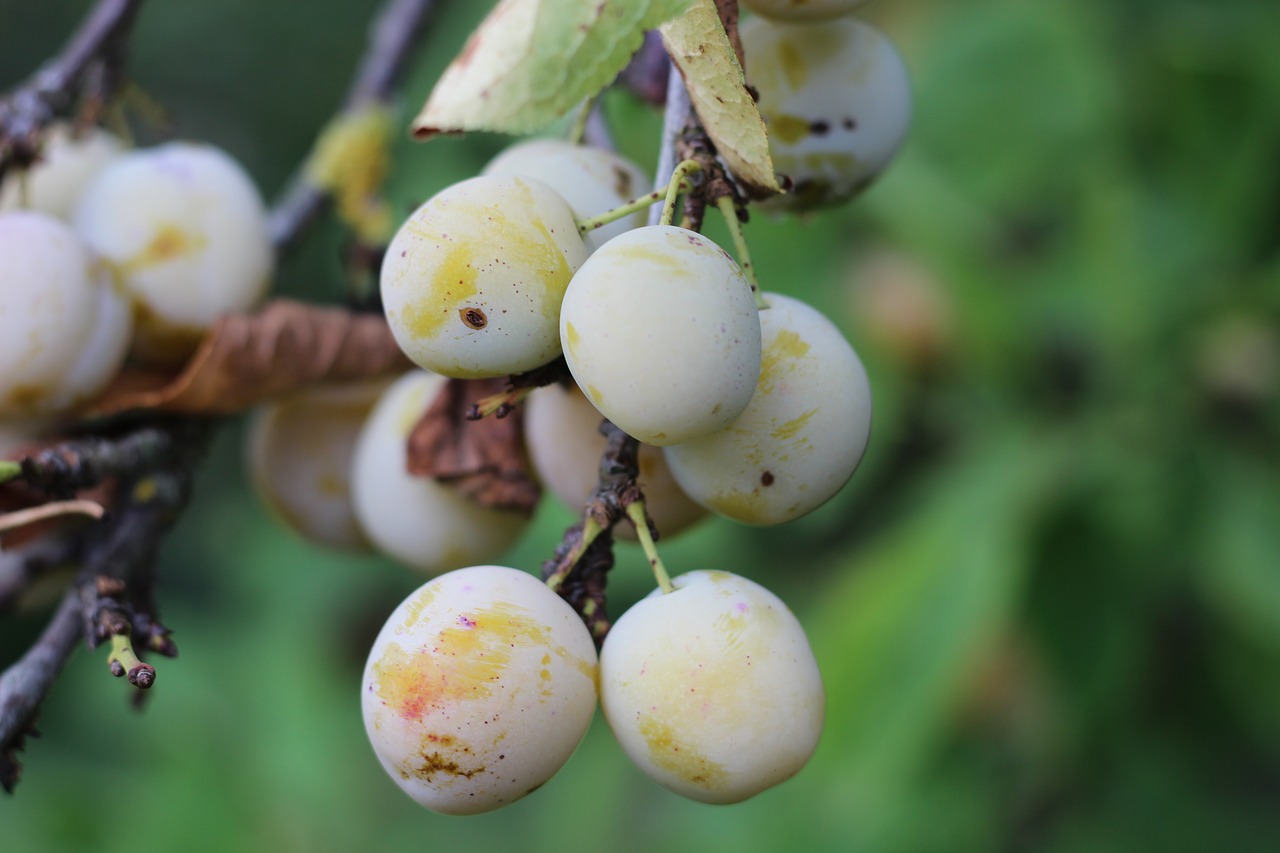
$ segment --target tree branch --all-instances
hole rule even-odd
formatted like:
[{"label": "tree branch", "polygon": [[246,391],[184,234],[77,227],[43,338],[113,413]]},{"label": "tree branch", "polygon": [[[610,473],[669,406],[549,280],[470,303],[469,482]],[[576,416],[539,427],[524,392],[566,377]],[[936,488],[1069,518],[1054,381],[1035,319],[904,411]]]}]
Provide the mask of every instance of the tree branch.
[{"label": "tree branch", "polygon": [[[435,7],[435,0],[388,0],[371,26],[368,45],[358,67],[339,116],[354,112],[372,103],[389,102],[409,59]],[[287,251],[318,216],[329,200],[328,193],[308,180],[303,169],[292,181],[273,208],[270,219],[270,229],[278,252]]]},{"label": "tree branch", "polygon": [[31,486],[59,497],[69,497],[76,492],[96,487],[111,477],[156,469],[181,451],[182,445],[196,426],[190,422],[176,422],[169,428],[146,426],[118,438],[90,437],[65,442],[19,460],[21,474],[17,477]]},{"label": "tree branch", "polygon": [[26,735],[33,733],[30,723],[80,637],[83,629],[81,601],[78,588],[72,587],[64,596],[61,604],[43,633],[28,652],[0,676],[0,787],[11,794],[19,778],[21,767],[14,756]]},{"label": "tree branch", "polygon": [[0,101],[0,181],[11,167],[28,168],[38,157],[40,137],[45,127],[59,116],[67,114],[77,99],[92,85],[91,96],[101,102],[113,94],[123,76],[123,61],[128,34],[143,0],[99,0],[59,55],[47,63],[26,82]]},{"label": "tree branch", "polygon": [[[682,76],[668,58],[669,69],[659,159],[654,178],[654,187],[666,186],[672,178],[678,161],[677,144],[680,135],[691,121],[696,121],[691,102]],[[649,212],[649,225],[658,225],[661,217],[661,205],[654,205]]]},{"label": "tree branch", "polygon": [[[174,422],[168,439],[154,439],[155,446],[170,446],[174,452],[164,455],[159,470],[133,470],[117,487],[111,521],[91,527],[83,543],[83,565],[49,627],[29,652],[0,676],[0,784],[10,793],[21,769],[15,757],[36,713],[77,639],[84,636],[92,647],[117,635],[135,636],[138,647],[170,655],[175,653],[168,629],[156,619],[153,595],[155,559],[161,540],[178,517],[189,496],[196,463],[213,431],[211,421]],[[128,456],[92,443],[84,443],[118,465]],[[155,672],[131,674],[135,686],[149,686]],[[79,477],[73,465],[68,476]],[[52,459],[65,458],[55,452]]]},{"label": "tree branch", "polygon": [[[637,483],[639,441],[605,419],[598,428],[606,438],[606,448],[602,455],[598,470],[598,484],[589,497],[583,511],[583,521],[568,528],[552,557],[542,565],[543,579],[581,614],[598,645],[602,644],[611,624],[606,611],[606,574],[613,566],[612,527],[627,516],[627,507],[644,497]],[[656,539],[657,533],[649,519],[649,528]]]}]

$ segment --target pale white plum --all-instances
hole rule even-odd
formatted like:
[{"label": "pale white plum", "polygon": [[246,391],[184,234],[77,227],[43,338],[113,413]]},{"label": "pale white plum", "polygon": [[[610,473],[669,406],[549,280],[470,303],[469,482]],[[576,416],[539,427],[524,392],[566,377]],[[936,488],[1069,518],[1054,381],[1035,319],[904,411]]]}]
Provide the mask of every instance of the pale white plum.
[{"label": "pale white plum", "polygon": [[742,0],[743,6],[759,15],[778,21],[823,21],[844,16],[863,5],[867,0]]},{"label": "pale white plum", "polygon": [[[524,424],[526,441],[534,468],[543,485],[558,499],[576,512],[580,511],[599,480],[599,462],[606,445],[605,437],[598,430],[603,418],[578,389],[553,385],[535,390],[527,400]],[[676,535],[707,515],[707,511],[685,495],[673,478],[661,449],[642,443],[638,456],[638,483],[645,496],[646,508],[663,537]],[[615,536],[628,539],[635,539],[633,530],[627,523],[614,527]]]},{"label": "pale white plum", "polygon": [[[578,219],[585,219],[602,214],[649,192],[652,183],[635,164],[612,151],[553,139],[533,139],[513,145],[502,152],[483,169],[482,174],[489,175],[532,177],[548,185],[564,198]],[[647,222],[647,212],[640,211],[588,233],[584,238],[588,249],[592,251],[613,237]]]},{"label": "pale white plum", "polygon": [[368,543],[356,519],[351,496],[350,473],[356,441],[372,407],[388,383],[381,380],[322,385],[300,391],[256,410],[250,424],[247,445],[247,461],[252,480],[261,499],[286,525],[309,540],[328,547],[356,551],[368,550]]},{"label": "pale white plum", "polygon": [[96,262],[68,225],[46,214],[29,212],[0,213],[0,366],[0,418],[10,419],[61,413],[93,397],[116,375],[126,355],[132,324],[127,302],[117,290],[104,266]]},{"label": "pale white plum", "polygon": [[361,529],[378,550],[409,567],[432,574],[495,558],[510,547],[526,526],[526,519],[520,513],[481,507],[448,485],[429,478],[410,475],[406,469],[406,441],[413,427],[444,384],[446,378],[416,370],[395,381],[379,398],[361,431],[353,454],[350,480],[353,505]]},{"label": "pale white plum", "polygon": [[678,483],[697,502],[731,519],[754,525],[780,524],[808,513],[834,495],[852,475],[865,452],[870,430],[872,407],[870,385],[860,360],[838,329],[817,310],[793,298],[776,293],[765,296],[771,307],[760,314],[765,353],[758,385],[747,409],[725,430],[666,450],[667,460]]},{"label": "pale white plum", "polygon": [[673,226],[648,226],[623,233],[596,251],[573,278],[562,305],[560,332],[566,359],[575,380],[595,407],[624,431],[648,444],[666,447],[722,429],[747,406],[760,371],[760,325],[750,286],[730,254],[699,233]]},{"label": "pale white plum", "polygon": [[560,195],[540,181],[521,177],[481,176],[450,186],[420,206],[401,227],[388,247],[381,271],[381,293],[388,322],[403,352],[420,367],[455,378],[493,377],[527,371],[555,359],[560,353],[558,330],[560,304],[571,277],[587,257],[587,250],[578,232],[572,210]]},{"label": "pale white plum", "polygon": [[747,61],[748,80],[759,90],[758,106],[767,124],[771,154],[776,171],[794,179],[795,190],[770,202],[768,206],[798,210],[837,204],[861,192],[885,167],[904,141],[910,121],[912,102],[911,85],[904,62],[889,39],[870,25],[849,19],[810,24],[780,24],[757,18],[744,22],[740,30]]},{"label": "pale white plum", "polygon": [[373,645],[363,677],[362,704],[366,731],[379,761],[395,783],[422,806],[447,814],[472,814],[492,810],[521,798],[548,781],[568,759],[590,725],[596,703],[597,654],[590,634],[572,608],[533,575],[510,568],[477,565],[440,576],[415,591],[392,614]]},{"label": "pale white plum", "polygon": [[123,152],[124,148],[120,140],[111,133],[96,127],[87,129],[75,136],[70,126],[59,122],[51,127],[45,137],[41,151],[41,159],[22,175],[11,172],[0,186],[0,211],[22,209],[46,213],[63,220],[69,220],[81,195],[94,176]]},{"label": "pale white plum", "polygon": [[186,358],[221,314],[250,309],[264,297],[274,270],[274,256],[263,199],[244,169],[224,152],[210,146],[178,142],[125,154],[103,170],[84,192],[74,216],[75,227],[93,251],[106,260],[135,304],[136,326],[134,353],[148,360],[168,363]]},{"label": "pale white plum", "polygon": [[674,592],[656,591],[623,614],[607,635],[600,657],[600,698],[605,717],[627,756],[651,779],[683,796],[709,803],[738,803],[795,775],[814,753],[824,723],[825,699],[820,673],[801,625],[780,599],[751,580],[722,571],[695,571],[674,579]]}]

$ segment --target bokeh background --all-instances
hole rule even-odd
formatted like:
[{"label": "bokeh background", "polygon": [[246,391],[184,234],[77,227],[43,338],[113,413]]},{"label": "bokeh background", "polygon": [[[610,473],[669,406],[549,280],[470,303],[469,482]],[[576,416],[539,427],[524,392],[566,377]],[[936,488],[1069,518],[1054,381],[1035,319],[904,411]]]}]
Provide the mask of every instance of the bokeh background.
[{"label": "bokeh background", "polygon": [[[883,0],[865,9],[902,47],[916,83],[915,121],[909,143],[885,177],[852,206],[810,220],[754,218],[746,231],[764,284],[817,304],[845,330],[869,367],[877,404],[871,448],[855,480],[820,512],[783,528],[758,530],[714,520],[661,547],[672,571],[719,567],[756,578],[788,601],[807,627],[829,689],[827,729],[813,762],[792,781],[736,807],[698,806],[656,787],[629,765],[599,718],[567,768],[535,795],[492,815],[452,819],[420,810],[381,773],[363,735],[356,689],[367,646],[383,618],[421,579],[385,560],[324,553],[277,526],[247,489],[240,423],[227,427],[212,450],[191,509],[163,550],[160,597],[183,656],[164,663],[145,714],[131,711],[127,687],[107,676],[104,654],[77,653],[45,706],[17,796],[0,799],[0,849],[22,851],[499,849],[573,851],[1273,850],[1280,846],[1280,50],[1280,5],[1271,0]],[[146,5],[134,37],[133,76],[170,114],[175,135],[218,143],[246,163],[268,196],[278,192],[341,97],[376,3],[169,0]],[[0,0],[0,89],[16,84],[58,47],[88,4]],[[477,171],[507,140],[481,135],[398,147],[391,193],[400,210]],[[280,272],[280,292],[326,302],[343,298],[339,228],[326,224]],[[415,64],[403,105],[406,119],[489,4],[454,0],[445,6]],[[659,116],[621,94],[606,103],[625,152],[652,169]],[[572,517],[548,503],[507,562],[535,571]],[[624,545],[611,587],[619,609],[651,586],[640,553]],[[14,660],[43,624],[42,611],[0,618],[0,665]]]}]

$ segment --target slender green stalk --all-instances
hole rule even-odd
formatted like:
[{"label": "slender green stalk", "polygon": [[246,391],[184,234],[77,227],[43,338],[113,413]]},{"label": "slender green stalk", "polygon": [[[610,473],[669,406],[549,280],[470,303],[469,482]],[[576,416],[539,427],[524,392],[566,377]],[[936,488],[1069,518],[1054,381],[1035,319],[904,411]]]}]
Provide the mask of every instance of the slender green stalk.
[{"label": "slender green stalk", "polygon": [[578,221],[577,226],[580,234],[584,235],[638,211],[645,209],[664,199],[668,189],[664,187],[628,202],[619,207],[594,217]]},{"label": "slender green stalk", "polygon": [[737,256],[739,265],[748,281],[758,310],[763,310],[769,307],[764,298],[756,276],[742,229],[733,200],[730,196],[721,196],[717,201],[717,206],[724,217],[732,238]]},{"label": "slender green stalk", "polygon": [[546,585],[553,591],[557,591],[565,579],[593,542],[605,529],[592,517],[588,515],[584,520],[581,537],[571,550],[567,553],[554,573],[545,579]]},{"label": "slender green stalk", "polygon": [[656,545],[650,533],[643,500],[633,502],[627,506],[627,515],[635,530],[641,546],[650,564],[659,587],[665,593],[673,592],[674,588],[669,575],[657,552]]},{"label": "slender green stalk", "polygon": [[579,109],[569,130],[568,141],[575,145],[581,145],[586,135],[586,128],[589,117],[595,106],[598,96],[593,96],[584,100]]},{"label": "slender green stalk", "polygon": [[664,202],[661,224],[670,224],[674,214],[675,202],[688,175],[701,169],[700,164],[692,160],[686,160],[679,164],[668,184],[634,200],[629,201],[618,207],[596,216],[581,220],[576,223],[579,231],[583,235],[651,206],[660,201]]},{"label": "slender green stalk", "polygon": [[666,188],[666,197],[659,222],[662,225],[671,225],[674,216],[676,201],[683,184],[691,173],[701,170],[701,166],[696,160],[684,160],[677,165]]}]

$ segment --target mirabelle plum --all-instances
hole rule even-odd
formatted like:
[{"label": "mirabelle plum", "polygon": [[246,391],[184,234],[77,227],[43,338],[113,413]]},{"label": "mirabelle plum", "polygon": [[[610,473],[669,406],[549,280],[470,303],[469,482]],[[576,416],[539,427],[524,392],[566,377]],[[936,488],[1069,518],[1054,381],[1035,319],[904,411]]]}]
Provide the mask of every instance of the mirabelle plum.
[{"label": "mirabelle plum", "polygon": [[600,657],[600,695],[605,717],[627,756],[651,779],[684,796],[707,803],[740,802],[795,775],[814,753],[824,721],[825,697],[817,665],[799,622],[777,597],[754,582],[723,571],[696,571],[673,579],[674,592],[656,591],[623,614],[608,633]]},{"label": "mirabelle plum", "polygon": [[596,704],[597,657],[592,638],[574,609],[534,576],[511,568],[476,566],[444,574],[415,591],[393,612],[373,645],[363,677],[362,702],[366,731],[380,763],[398,786],[423,806],[449,814],[472,814],[492,810],[527,795],[551,778],[567,760],[589,727]]}]

